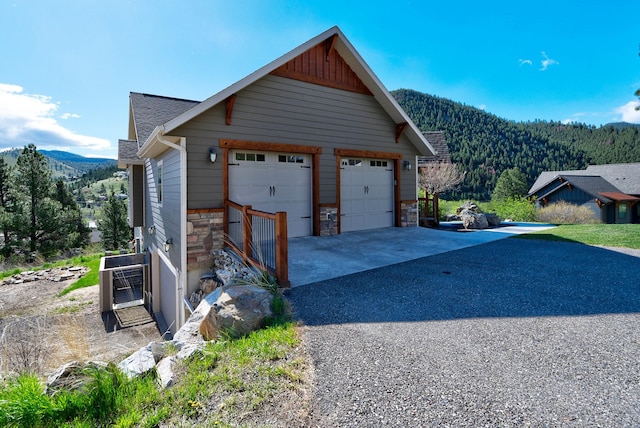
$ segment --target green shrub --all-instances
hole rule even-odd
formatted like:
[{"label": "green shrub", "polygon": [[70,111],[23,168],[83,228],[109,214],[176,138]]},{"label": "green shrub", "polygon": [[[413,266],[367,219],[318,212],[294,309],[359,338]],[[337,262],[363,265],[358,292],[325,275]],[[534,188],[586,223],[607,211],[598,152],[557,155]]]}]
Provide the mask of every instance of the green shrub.
[{"label": "green shrub", "polygon": [[499,200],[494,200],[481,206],[484,212],[494,212],[502,219],[509,219],[514,221],[531,222],[536,220],[536,210],[534,204],[524,197],[512,197]]},{"label": "green shrub", "polygon": [[594,212],[586,206],[578,206],[563,201],[559,201],[542,208],[537,211],[537,215],[536,217],[538,221],[556,224],[593,224],[601,222],[596,217]]}]

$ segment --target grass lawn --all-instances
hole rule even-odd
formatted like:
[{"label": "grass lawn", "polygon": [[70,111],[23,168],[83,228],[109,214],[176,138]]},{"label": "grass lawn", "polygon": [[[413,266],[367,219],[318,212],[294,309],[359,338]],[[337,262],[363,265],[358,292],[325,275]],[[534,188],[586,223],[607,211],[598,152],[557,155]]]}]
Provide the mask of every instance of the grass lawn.
[{"label": "grass lawn", "polygon": [[595,224],[591,225],[561,225],[553,229],[546,230],[518,236],[521,239],[534,239],[554,241],[569,241],[592,245],[598,245],[614,247],[623,247],[636,249],[640,249],[640,224]]}]

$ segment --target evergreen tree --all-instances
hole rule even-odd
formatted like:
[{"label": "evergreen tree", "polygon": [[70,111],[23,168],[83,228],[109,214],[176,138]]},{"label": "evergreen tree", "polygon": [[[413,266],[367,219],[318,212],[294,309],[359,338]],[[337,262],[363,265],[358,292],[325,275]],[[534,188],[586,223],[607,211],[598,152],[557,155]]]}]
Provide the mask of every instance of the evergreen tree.
[{"label": "evergreen tree", "polygon": [[117,249],[126,246],[131,238],[131,230],[128,225],[127,220],[127,208],[125,202],[116,198],[115,194],[112,191],[107,200],[102,206],[101,210],[98,215],[98,229],[101,231],[103,244],[105,249]]},{"label": "evergreen tree", "polygon": [[525,174],[517,168],[509,168],[502,173],[498,179],[492,194],[492,200],[497,201],[513,198],[522,197],[526,195],[529,188]]},{"label": "evergreen tree", "polygon": [[12,198],[9,190],[11,169],[7,164],[4,158],[0,158],[0,229],[3,235],[3,239],[2,254],[6,256],[9,252],[12,240],[11,213]]},{"label": "evergreen tree", "polygon": [[61,204],[51,198],[52,188],[51,174],[47,166],[45,156],[38,152],[35,145],[29,144],[23,150],[17,160],[13,187],[13,196],[16,201],[16,209],[13,219],[13,227],[19,238],[28,240],[28,247],[31,252],[39,251],[45,256],[53,254],[60,244],[61,212]]}]

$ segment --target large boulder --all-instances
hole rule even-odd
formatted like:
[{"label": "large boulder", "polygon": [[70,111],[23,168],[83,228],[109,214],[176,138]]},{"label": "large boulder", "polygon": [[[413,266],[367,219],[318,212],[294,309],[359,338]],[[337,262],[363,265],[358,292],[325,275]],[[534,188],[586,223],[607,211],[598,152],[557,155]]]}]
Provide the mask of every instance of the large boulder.
[{"label": "large boulder", "polygon": [[493,227],[498,226],[500,225],[501,221],[500,217],[497,214],[493,213],[485,213],[485,216],[488,222],[489,226]]},{"label": "large boulder", "polygon": [[107,363],[96,361],[90,361],[85,363],[76,361],[72,361],[62,366],[48,377],[46,385],[46,392],[51,395],[61,390],[71,391],[82,390],[92,381],[91,370],[101,370],[107,368]]},{"label": "large boulder", "polygon": [[464,209],[466,210],[461,211],[460,216],[462,220],[465,229],[483,229],[488,228],[489,224],[485,215],[486,214],[475,212],[469,209]]},{"label": "large boulder", "polygon": [[229,333],[234,336],[240,336],[245,335],[262,327],[266,319],[273,315],[271,307],[274,295],[268,290],[258,286],[248,285],[231,285],[218,288],[204,299],[195,311],[205,316],[200,323],[199,332],[205,340],[213,340],[222,332]]}]

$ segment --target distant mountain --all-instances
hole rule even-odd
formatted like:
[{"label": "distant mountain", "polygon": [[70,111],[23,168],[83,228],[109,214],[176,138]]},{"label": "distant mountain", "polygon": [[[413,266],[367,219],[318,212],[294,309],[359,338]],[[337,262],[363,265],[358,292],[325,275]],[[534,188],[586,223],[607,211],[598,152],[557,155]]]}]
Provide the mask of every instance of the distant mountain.
[{"label": "distant mountain", "polygon": [[[105,168],[115,168],[117,165],[117,161],[113,159],[103,158],[89,158],[68,152],[53,150],[51,151],[43,150],[38,151],[45,156],[53,177],[55,179],[61,178],[66,180],[81,176],[86,173],[93,170]],[[22,152],[22,149],[15,148],[6,151],[0,152],[0,157],[4,158],[7,165],[14,165]]]},{"label": "distant mountain", "polygon": [[515,167],[525,172],[530,186],[543,170],[583,169],[589,164],[640,162],[640,127],[607,125],[599,128],[582,124],[563,124],[559,122],[536,121],[523,123],[506,120],[479,109],[446,99],[407,89],[401,89],[390,92],[405,111],[422,131],[444,131],[446,136],[452,161],[468,173],[458,192],[445,197],[465,199],[488,200],[491,195],[497,179],[504,170]]},{"label": "distant mountain", "polygon": [[620,130],[628,128],[640,128],[640,124],[636,124],[625,122],[615,122],[604,125],[606,127],[612,127],[618,130]]}]

